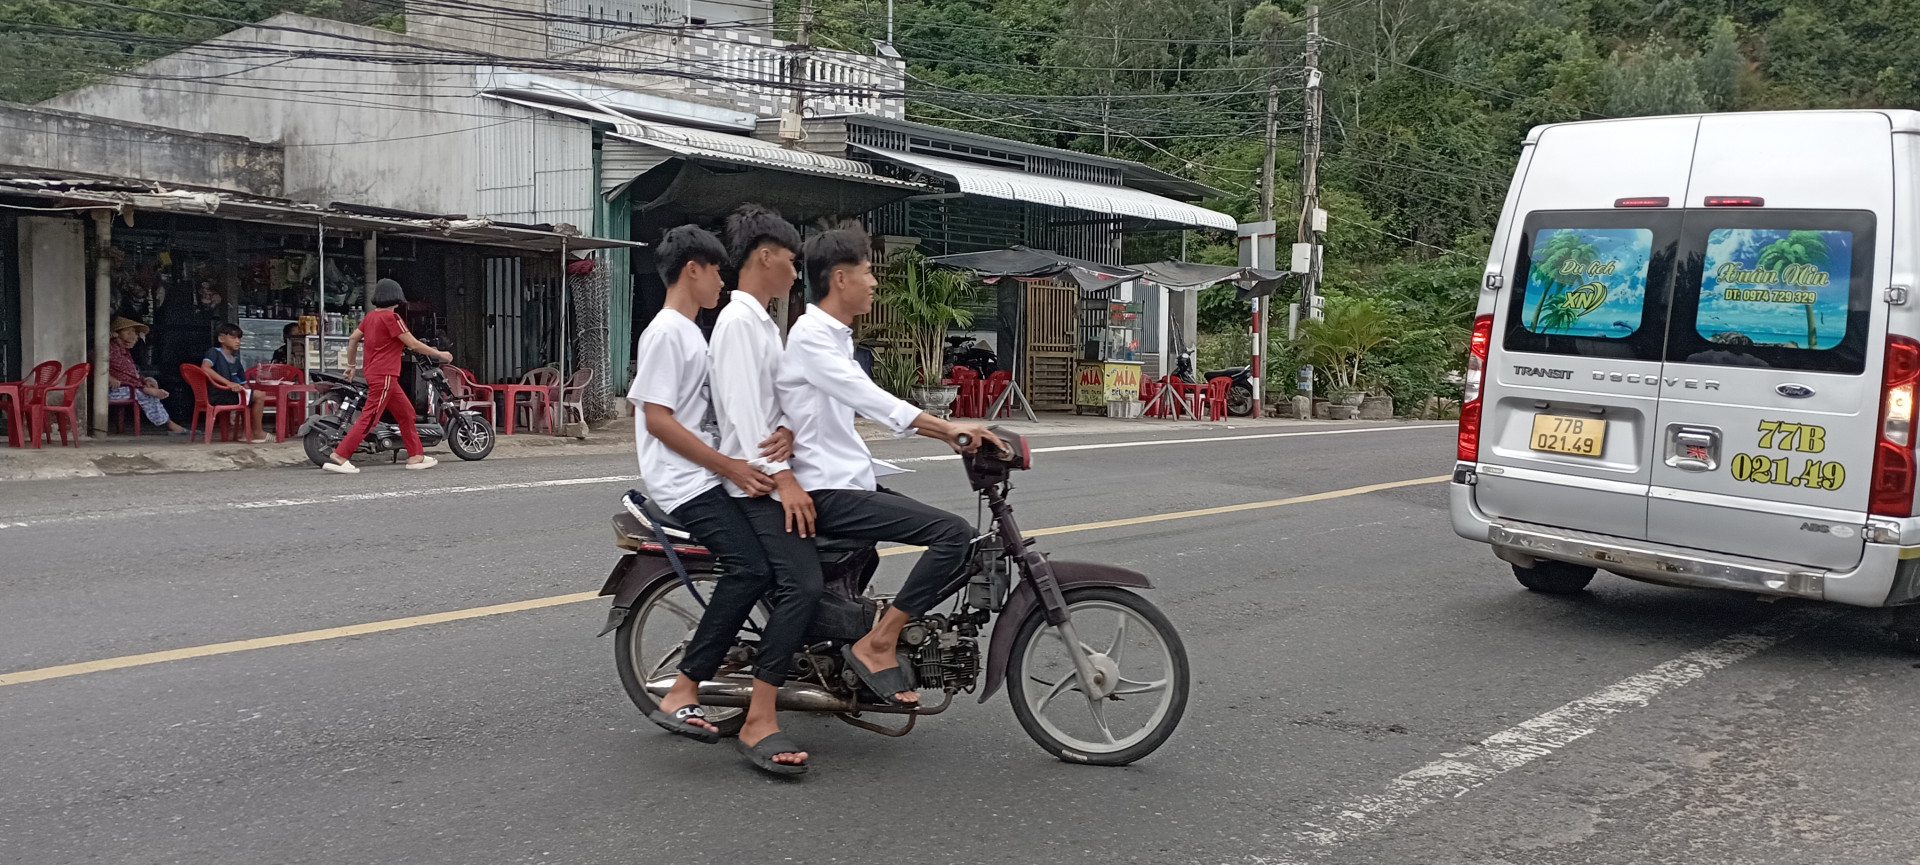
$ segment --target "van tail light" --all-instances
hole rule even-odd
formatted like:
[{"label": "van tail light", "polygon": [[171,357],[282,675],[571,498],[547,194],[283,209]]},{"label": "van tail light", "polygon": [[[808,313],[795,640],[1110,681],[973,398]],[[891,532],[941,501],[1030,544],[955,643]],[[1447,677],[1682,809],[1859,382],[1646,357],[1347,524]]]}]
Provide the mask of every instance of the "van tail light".
[{"label": "van tail light", "polygon": [[1649,197],[1631,197],[1615,199],[1614,207],[1619,208],[1640,207],[1663,208],[1668,207],[1670,203],[1670,197]]},{"label": "van tail light", "polygon": [[1916,472],[1913,421],[1916,385],[1920,385],[1920,342],[1901,336],[1889,336],[1883,374],[1883,390],[1879,429],[1874,455],[1870,493],[1870,512],[1875,515],[1901,517],[1911,516]]},{"label": "van tail light", "polygon": [[1764,207],[1764,198],[1751,196],[1707,196],[1704,202],[1705,206],[1712,207]]},{"label": "van tail light", "polygon": [[1483,387],[1489,353],[1493,316],[1484,315],[1476,318],[1473,325],[1466,370],[1458,433],[1458,460],[1466,462],[1477,462],[1478,448],[1481,427]]}]

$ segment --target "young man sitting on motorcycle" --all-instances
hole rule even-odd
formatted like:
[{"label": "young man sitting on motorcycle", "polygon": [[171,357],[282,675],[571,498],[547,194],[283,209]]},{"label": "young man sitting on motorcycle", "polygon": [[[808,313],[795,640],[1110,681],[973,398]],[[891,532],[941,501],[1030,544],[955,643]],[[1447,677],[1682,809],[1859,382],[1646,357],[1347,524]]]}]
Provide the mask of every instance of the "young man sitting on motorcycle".
[{"label": "young man sitting on motorcycle", "polygon": [[963,570],[974,530],[966,519],[877,487],[876,472],[897,473],[894,467],[874,459],[853,423],[856,414],[884,424],[901,436],[911,432],[945,441],[958,448],[961,434],[972,437],[965,451],[996,440],[983,426],[941,420],[884,391],[859,369],[853,360],[852,321],[871,310],[877,281],[872,273],[870,240],[862,230],[837,228],[808,240],[803,253],[815,301],[792,328],[776,384],[781,409],[795,434],[791,461],[794,476],[813,499],[816,530],[823,535],[926,546],[892,605],[866,636],[843,650],[843,659],[871,690],[893,704],[912,705],[919,699],[896,655],[898,637],[906,623],[938,603],[940,590]]},{"label": "young man sitting on motorcycle", "polygon": [[[814,613],[821,577],[811,543],[781,531],[782,506],[763,497],[775,488],[775,481],[745,458],[723,454],[715,446],[721,440],[710,402],[708,346],[693,318],[717,303],[726,251],[715,237],[693,225],[669,230],[655,250],[660,275],[668,285],[665,306],[638,339],[636,374],[627,397],[643,415],[636,425],[637,458],[651,498],[713,552],[722,573],[679,666],[680,675],[649,718],[667,731],[713,744],[720,736],[698,705],[698,683],[713,678],[753,605],[777,582],[782,588],[760,642],[748,718],[739,745],[760,768],[783,775],[804,773],[808,754],[778,731],[775,710],[777,693]],[[769,539],[780,543],[782,566],[771,562],[756,526],[772,526]],[[812,594],[792,582],[797,560],[811,567]]]}]

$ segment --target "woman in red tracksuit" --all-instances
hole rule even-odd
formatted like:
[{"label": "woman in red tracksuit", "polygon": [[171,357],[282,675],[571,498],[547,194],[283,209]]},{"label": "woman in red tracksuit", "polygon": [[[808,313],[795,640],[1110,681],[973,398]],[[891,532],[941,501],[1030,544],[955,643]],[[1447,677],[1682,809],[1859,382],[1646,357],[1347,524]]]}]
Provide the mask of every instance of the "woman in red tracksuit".
[{"label": "woman in red tracksuit", "polygon": [[399,382],[403,349],[407,349],[448,362],[452,361],[452,354],[428,347],[410,333],[398,311],[405,301],[401,286],[392,279],[381,279],[375,284],[371,299],[373,310],[364,317],[352,335],[347,346],[345,377],[351,379],[355,372],[355,347],[364,346],[364,371],[368,389],[368,397],[355,423],[322,469],[344,475],[360,471],[349,460],[371,428],[386,411],[394,416],[409,454],[406,469],[428,469],[438,462],[425,454],[416,427],[416,411],[411,399]]}]

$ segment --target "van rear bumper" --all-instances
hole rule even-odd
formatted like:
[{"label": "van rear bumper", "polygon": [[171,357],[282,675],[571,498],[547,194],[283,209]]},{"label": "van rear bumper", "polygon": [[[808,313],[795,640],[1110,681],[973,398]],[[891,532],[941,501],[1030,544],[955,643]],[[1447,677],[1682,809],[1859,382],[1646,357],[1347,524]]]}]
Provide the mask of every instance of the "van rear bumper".
[{"label": "van rear bumper", "polygon": [[1457,535],[1490,544],[1499,559],[1527,568],[1542,558],[1598,567],[1626,577],[1673,586],[1724,589],[1776,596],[1816,599],[1866,607],[1879,607],[1920,602],[1920,547],[1865,543],[1861,560],[1853,569],[1839,571],[1801,567],[1786,563],[1740,557],[1634,539],[1628,539],[1489,516],[1477,507],[1470,483],[1450,484],[1450,510]]}]

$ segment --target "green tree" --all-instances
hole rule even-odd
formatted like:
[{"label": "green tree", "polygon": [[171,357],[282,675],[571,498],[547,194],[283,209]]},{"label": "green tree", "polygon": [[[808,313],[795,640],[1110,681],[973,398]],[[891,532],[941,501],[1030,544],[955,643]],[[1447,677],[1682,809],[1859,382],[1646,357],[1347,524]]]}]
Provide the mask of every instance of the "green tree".
[{"label": "green tree", "polygon": [[1536,256],[1537,260],[1531,265],[1529,284],[1547,286],[1530,319],[1529,329],[1539,330],[1543,313],[1556,307],[1556,303],[1563,295],[1564,287],[1576,283],[1582,276],[1577,272],[1569,272],[1569,265],[1583,264],[1597,258],[1598,252],[1594,245],[1585,241],[1574,231],[1561,230],[1552,235]]},{"label": "green tree", "polygon": [[1721,17],[1714,24],[1704,48],[1698,59],[1697,77],[1706,105],[1713,110],[1727,110],[1734,107],[1742,77],[1747,68],[1747,61],[1740,51],[1737,28],[1731,18]]},{"label": "green tree", "polygon": [[[1760,269],[1778,271],[1794,265],[1819,265],[1828,262],[1829,253],[1824,239],[1818,231],[1794,230],[1786,237],[1769,244],[1763,248],[1758,258],[1757,265]],[[1809,348],[1817,347],[1817,332],[1815,311],[1812,303],[1804,304],[1807,330],[1807,341],[1805,345]]]}]

